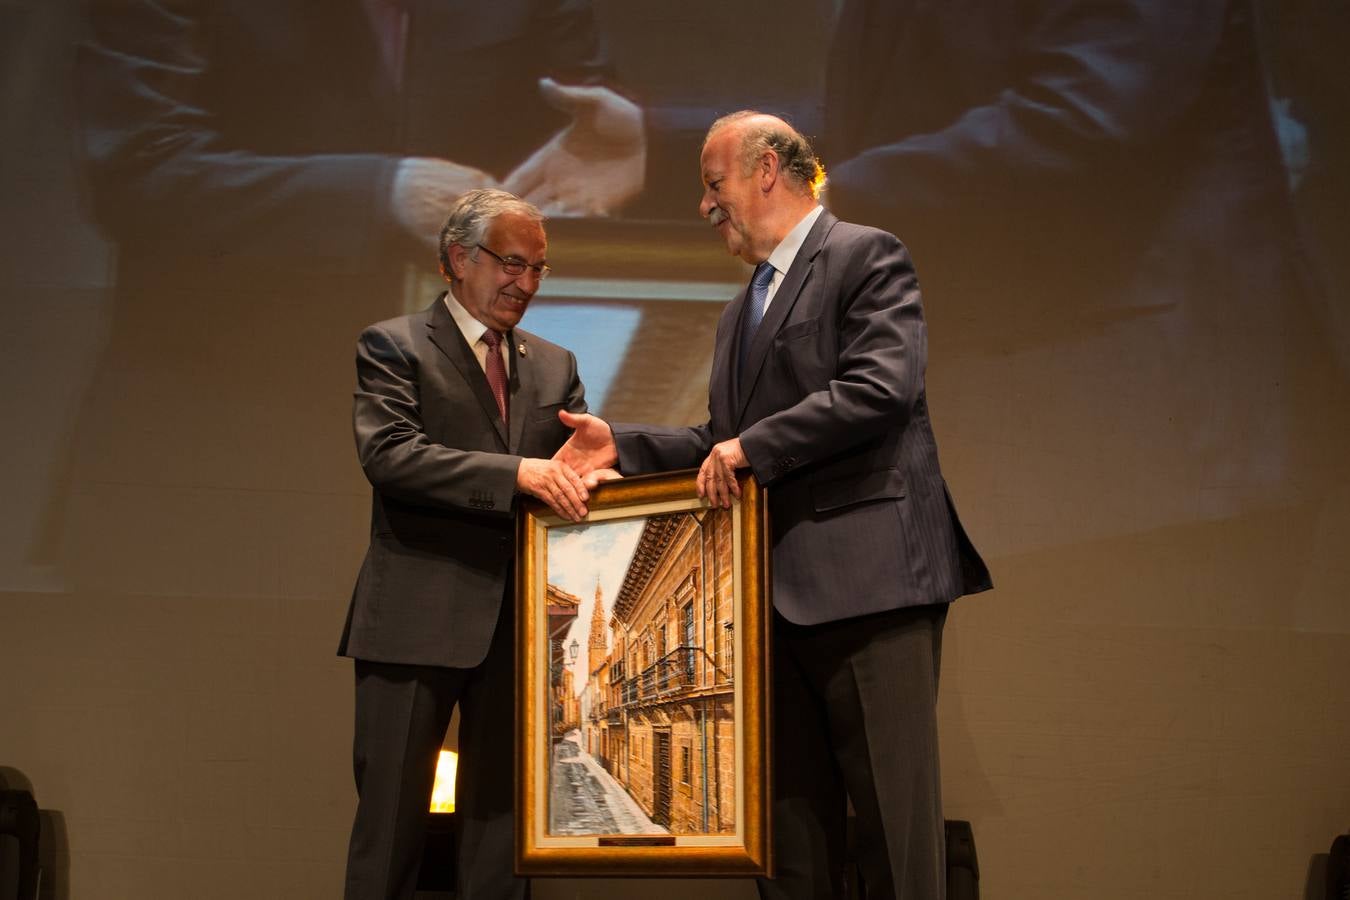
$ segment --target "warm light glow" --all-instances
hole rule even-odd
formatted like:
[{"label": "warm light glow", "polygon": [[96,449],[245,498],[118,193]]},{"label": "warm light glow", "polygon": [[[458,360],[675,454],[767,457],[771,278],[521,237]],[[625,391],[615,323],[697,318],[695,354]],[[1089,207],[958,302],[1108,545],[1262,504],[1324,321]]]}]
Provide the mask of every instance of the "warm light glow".
[{"label": "warm light glow", "polygon": [[457,754],[452,751],[442,750],[439,755],[430,807],[430,811],[434,813],[449,813],[455,811],[455,779],[457,767]]},{"label": "warm light glow", "polygon": [[824,187],[827,180],[826,172],[822,164],[817,160],[815,164],[815,174],[811,182],[810,187],[813,198],[819,199],[821,191]]}]

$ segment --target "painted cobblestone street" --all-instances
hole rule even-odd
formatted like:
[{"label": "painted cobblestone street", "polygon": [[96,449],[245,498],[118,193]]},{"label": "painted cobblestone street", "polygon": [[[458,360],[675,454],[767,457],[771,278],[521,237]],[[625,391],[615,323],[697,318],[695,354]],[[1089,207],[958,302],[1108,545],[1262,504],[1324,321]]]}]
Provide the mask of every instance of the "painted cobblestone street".
[{"label": "painted cobblestone street", "polygon": [[607,834],[664,834],[667,830],[652,822],[618,782],[581,748],[579,732],[572,731],[554,746],[550,784],[550,833],[557,835]]}]

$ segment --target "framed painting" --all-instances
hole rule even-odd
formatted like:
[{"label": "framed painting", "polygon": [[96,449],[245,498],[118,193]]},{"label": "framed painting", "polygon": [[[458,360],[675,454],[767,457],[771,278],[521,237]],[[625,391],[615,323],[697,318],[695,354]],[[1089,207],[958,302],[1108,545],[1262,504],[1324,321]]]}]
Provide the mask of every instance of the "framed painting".
[{"label": "framed painting", "polygon": [[517,602],[517,870],[524,875],[617,876],[746,876],[771,874],[768,811],[768,547],[765,496],[748,474],[740,479],[741,497],[728,509],[713,508],[697,496],[694,471],[613,481],[592,491],[588,517],[576,524],[556,517],[544,504],[529,504],[518,519]]}]

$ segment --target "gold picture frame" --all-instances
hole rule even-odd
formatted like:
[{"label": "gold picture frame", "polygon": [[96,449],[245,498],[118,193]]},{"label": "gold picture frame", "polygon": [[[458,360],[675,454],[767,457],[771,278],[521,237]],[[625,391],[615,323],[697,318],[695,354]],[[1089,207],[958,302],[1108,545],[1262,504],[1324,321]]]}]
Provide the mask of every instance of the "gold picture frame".
[{"label": "gold picture frame", "polygon": [[693,471],[612,481],[592,491],[587,519],[570,524],[539,503],[528,504],[518,518],[517,597],[517,872],[522,875],[599,876],[771,876],[768,808],[768,541],[765,496],[748,474],[740,478],[741,498],[724,511],[698,498]]}]

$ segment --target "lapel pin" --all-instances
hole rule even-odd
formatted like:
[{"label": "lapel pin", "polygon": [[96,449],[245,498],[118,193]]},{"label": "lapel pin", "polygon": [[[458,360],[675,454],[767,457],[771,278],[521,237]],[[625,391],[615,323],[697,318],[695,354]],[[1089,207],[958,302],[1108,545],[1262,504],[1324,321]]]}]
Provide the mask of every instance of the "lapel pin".
[{"label": "lapel pin", "polygon": [[521,341],[517,347],[518,352],[521,357],[527,357],[527,350],[525,342]]}]

